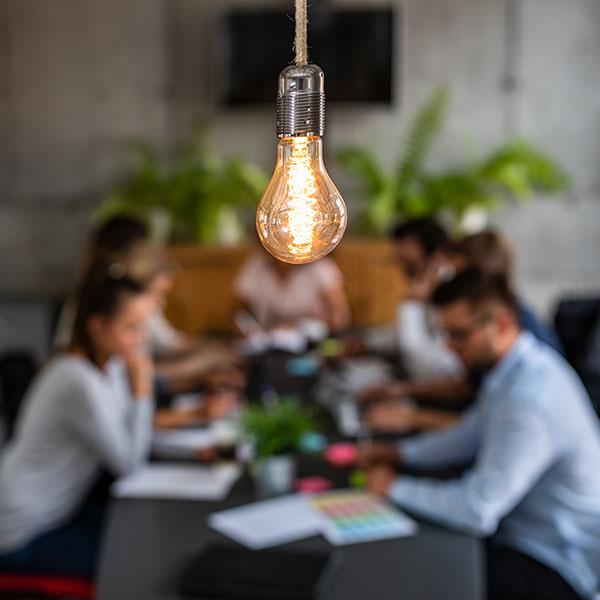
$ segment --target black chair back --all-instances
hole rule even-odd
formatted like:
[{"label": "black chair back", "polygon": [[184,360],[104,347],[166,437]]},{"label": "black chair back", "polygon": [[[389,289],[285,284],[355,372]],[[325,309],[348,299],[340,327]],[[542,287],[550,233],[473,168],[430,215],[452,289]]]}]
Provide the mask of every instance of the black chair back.
[{"label": "black chair back", "polygon": [[600,298],[587,298],[585,299],[576,299],[564,300],[559,303],[555,316],[555,328],[564,346],[566,357],[580,376],[590,396],[596,412],[600,415]]},{"label": "black chair back", "polygon": [[38,366],[33,355],[27,351],[11,351],[0,356],[0,410],[5,420],[8,439],[12,433],[22,400],[37,371]]}]

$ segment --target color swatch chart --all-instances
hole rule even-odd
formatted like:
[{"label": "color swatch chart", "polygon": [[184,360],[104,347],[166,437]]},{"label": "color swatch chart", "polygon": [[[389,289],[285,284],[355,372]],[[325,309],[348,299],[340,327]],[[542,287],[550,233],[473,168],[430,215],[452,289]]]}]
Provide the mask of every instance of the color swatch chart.
[{"label": "color swatch chart", "polygon": [[349,544],[414,535],[418,528],[417,523],[376,496],[363,492],[350,490],[324,493],[311,497],[311,504],[323,518],[323,522],[321,532],[331,544],[338,545]]}]

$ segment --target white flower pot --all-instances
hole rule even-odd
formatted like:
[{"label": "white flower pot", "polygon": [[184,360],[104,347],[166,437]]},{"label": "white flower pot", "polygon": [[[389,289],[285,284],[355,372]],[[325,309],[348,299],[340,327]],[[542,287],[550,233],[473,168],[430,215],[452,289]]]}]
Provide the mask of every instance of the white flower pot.
[{"label": "white flower pot", "polygon": [[261,460],[254,464],[253,475],[257,496],[264,498],[285,494],[292,491],[295,475],[295,462],[293,457],[288,455],[276,456]]}]

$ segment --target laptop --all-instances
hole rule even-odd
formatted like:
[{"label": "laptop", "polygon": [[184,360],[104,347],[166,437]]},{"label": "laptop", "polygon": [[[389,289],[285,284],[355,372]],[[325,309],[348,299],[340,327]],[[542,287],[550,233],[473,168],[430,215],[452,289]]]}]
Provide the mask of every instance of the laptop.
[{"label": "laptop", "polygon": [[326,598],[343,558],[338,552],[326,553],[298,551],[274,550],[253,551],[244,548],[215,543],[208,546],[192,559],[187,566],[181,579],[179,592],[185,599],[196,600],[320,600]]}]

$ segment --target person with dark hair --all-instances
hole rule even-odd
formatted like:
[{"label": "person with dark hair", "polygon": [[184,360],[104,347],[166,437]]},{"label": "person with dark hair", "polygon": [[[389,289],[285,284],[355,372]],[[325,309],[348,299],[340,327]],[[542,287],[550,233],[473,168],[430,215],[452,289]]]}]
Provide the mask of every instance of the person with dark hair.
[{"label": "person with dark hair", "polygon": [[[493,230],[488,230],[466,236],[450,244],[447,251],[448,258],[458,272],[470,266],[479,268],[485,272],[504,278],[511,289],[515,289],[513,280],[514,262],[512,249],[507,239],[499,233]],[[557,334],[550,326],[542,321],[520,296],[516,294],[516,305],[518,318],[522,328],[529,331],[560,353],[564,354],[563,347]]]},{"label": "person with dark hair", "polygon": [[[600,426],[579,378],[562,357],[519,326],[515,300],[504,279],[469,268],[438,288],[433,298],[449,343],[467,367],[484,373],[476,402],[456,425],[395,444],[373,444],[362,452],[362,463],[368,468],[367,483],[372,492],[388,496],[397,504],[423,517],[485,537],[491,536],[488,560],[489,599],[494,600],[541,598],[565,599],[590,598],[598,587],[600,571]],[[459,479],[440,481],[397,475],[395,467],[434,468],[470,462],[474,464]]]},{"label": "person with dark hair", "polygon": [[470,267],[476,267],[489,274],[504,278],[511,287],[513,283],[514,260],[513,252],[507,239],[496,231],[489,229],[476,233],[467,235],[451,241],[447,247],[447,257],[458,272]]},{"label": "person with dark hair", "polygon": [[471,396],[471,386],[466,380],[464,370],[458,357],[446,344],[430,302],[431,296],[437,285],[448,277],[450,273],[446,253],[449,237],[442,225],[434,217],[407,220],[394,228],[391,234],[395,259],[402,270],[406,286],[405,295],[398,306],[396,318],[397,342],[401,366],[405,373],[405,379],[388,382],[370,387],[360,392],[359,401],[370,408],[365,414],[367,424],[374,429],[395,431],[439,426],[453,420],[456,416],[435,410],[423,409],[417,414],[415,404],[395,401],[410,398],[435,402],[446,398],[455,403],[463,403]]},{"label": "person with dark hair", "polygon": [[90,498],[102,473],[115,477],[129,474],[144,462],[151,442],[153,410],[153,371],[151,359],[144,352],[147,322],[154,305],[153,299],[139,283],[127,277],[122,264],[99,262],[90,266],[77,291],[77,311],[68,349],[50,359],[29,390],[17,422],[16,432],[3,452],[0,462],[0,568],[31,573],[52,573],[92,576],[96,565],[103,514],[102,504]]},{"label": "person with dark hair", "polygon": [[[200,420],[211,420],[225,416],[239,406],[241,390],[245,383],[245,376],[239,365],[239,358],[226,343],[193,337],[173,327],[164,314],[168,295],[175,282],[176,271],[172,261],[163,262],[163,267],[147,279],[148,289],[155,301],[155,308],[149,318],[149,349],[155,363],[159,389],[163,397],[158,399],[160,408],[156,413],[155,424],[159,427],[170,427],[196,423]],[[172,398],[181,393],[197,392],[201,389],[205,390],[203,394],[197,397],[194,403],[188,395],[185,408],[178,407],[169,408],[163,404],[170,404]]]},{"label": "person with dark hair", "polygon": [[448,234],[440,223],[432,217],[409,220],[402,223],[393,230],[392,237],[395,258],[403,272],[406,284],[405,295],[397,310],[397,331],[399,348],[402,364],[410,378],[429,379],[453,376],[460,372],[460,364],[456,356],[446,347],[441,338],[429,305],[431,294],[446,272],[445,250],[448,240]]},{"label": "person with dark hair", "polygon": [[149,231],[147,225],[139,219],[131,215],[123,214],[117,214],[105,221],[96,228],[91,237],[89,251],[94,257],[103,256],[109,259],[115,254],[121,255],[125,254],[137,243],[149,240]]},{"label": "person with dark hair", "polygon": [[[167,399],[178,393],[194,391],[200,386],[217,384],[219,388],[241,388],[245,379],[235,364],[237,357],[227,348],[220,344],[213,344],[200,340],[174,328],[164,315],[166,296],[174,284],[177,266],[164,250],[148,241],[148,227],[141,221],[131,215],[117,215],[102,224],[92,233],[83,263],[80,278],[84,277],[90,266],[99,260],[122,264],[127,276],[147,288],[156,303],[149,317],[148,349],[156,367],[156,383],[161,399]],[[65,304],[59,322],[54,342],[55,349],[64,349],[70,339],[77,302],[76,295],[72,294]],[[194,408],[189,418],[194,418],[197,412]]]},{"label": "person with dark hair", "polygon": [[[507,289],[514,290],[513,277],[513,254],[508,240],[500,234],[492,230],[488,230],[467,236],[448,243],[446,251],[447,259],[457,273],[473,266],[504,281]],[[428,429],[446,425],[454,421],[459,415],[455,409],[448,410],[443,407],[420,406],[393,400],[375,405],[367,414],[367,421],[371,427],[382,430],[393,431],[404,431],[414,429]],[[396,398],[402,395],[425,401],[430,398],[443,399],[450,389],[450,397],[460,398],[474,394],[478,379],[477,373],[473,374],[465,373],[465,378],[462,383],[455,378],[433,381],[421,380],[405,382],[388,388],[395,393]],[[514,294],[515,309],[521,328],[532,333],[537,338],[562,354],[563,350],[561,342],[552,328],[539,319],[519,295]]]},{"label": "person with dark hair", "polygon": [[[435,217],[423,217],[407,220],[396,224],[391,231],[391,239],[398,244],[403,244],[402,253],[400,258],[409,259],[417,272],[426,266],[424,263],[443,249],[448,242],[449,238],[447,231]],[[408,250],[408,246],[413,246],[409,249]]]},{"label": "person with dark hair", "polygon": [[[100,260],[108,262],[123,262],[128,255],[148,241],[149,233],[146,223],[135,217],[130,215],[118,214],[108,219],[96,227],[91,235],[84,253],[75,287],[77,286],[93,264]],[[76,311],[76,291],[72,290],[67,296],[61,311],[54,336],[53,345],[56,349],[64,350],[69,342],[71,334]]]}]

